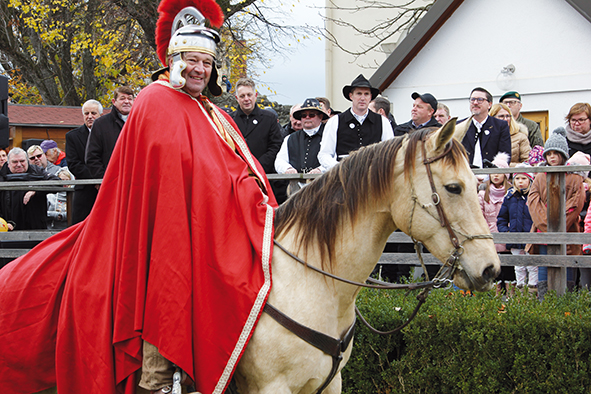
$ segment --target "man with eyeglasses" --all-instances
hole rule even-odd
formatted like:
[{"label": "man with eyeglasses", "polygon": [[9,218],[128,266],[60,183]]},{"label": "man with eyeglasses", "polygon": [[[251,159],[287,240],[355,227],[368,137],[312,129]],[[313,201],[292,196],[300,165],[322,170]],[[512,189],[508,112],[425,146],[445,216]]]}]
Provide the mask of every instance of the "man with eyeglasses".
[{"label": "man with eyeglasses", "polygon": [[571,157],[576,153],[580,151],[587,154],[591,154],[591,105],[588,103],[577,103],[571,107],[565,119],[567,123],[565,130],[566,130],[566,136],[569,148],[569,153]]},{"label": "man with eyeglasses", "polygon": [[477,87],[471,93],[469,101],[472,117],[458,123],[469,122],[469,127],[462,141],[468,155],[469,162],[473,168],[482,168],[483,161],[487,160],[492,162],[497,153],[504,152],[511,156],[511,141],[509,128],[507,122],[487,115],[492,105],[492,96],[485,88]]},{"label": "man with eyeglasses", "polygon": [[411,120],[405,123],[398,125],[394,130],[394,136],[402,136],[418,129],[430,127],[441,127],[441,124],[434,118],[434,114],[437,109],[438,103],[435,97],[431,93],[420,94],[415,92],[410,96],[414,100],[411,112]]},{"label": "man with eyeglasses", "polygon": [[320,151],[318,155],[318,159],[321,165],[328,170],[334,166],[351,152],[368,145],[393,138],[393,131],[388,119],[369,110],[369,105],[380,93],[379,89],[372,87],[369,81],[361,73],[350,85],[346,85],[342,90],[345,98],[353,103],[350,109],[330,118],[327,122],[322,138]]},{"label": "man with eyeglasses", "polygon": [[521,96],[517,91],[510,91],[501,96],[499,102],[507,105],[510,109],[513,117],[517,122],[525,125],[528,130],[528,137],[531,147],[538,145],[543,147],[544,143],[539,125],[533,121],[523,117],[520,112],[522,107]]},{"label": "man with eyeglasses", "polygon": [[314,98],[307,98],[300,108],[293,113],[294,118],[301,121],[302,125],[302,129],[291,134],[285,138],[275,160],[275,168],[278,174],[313,173],[320,174],[325,170],[320,164],[317,156],[320,149],[320,142],[322,138],[322,134],[325,126],[322,121],[329,118],[322,108],[320,102]]}]

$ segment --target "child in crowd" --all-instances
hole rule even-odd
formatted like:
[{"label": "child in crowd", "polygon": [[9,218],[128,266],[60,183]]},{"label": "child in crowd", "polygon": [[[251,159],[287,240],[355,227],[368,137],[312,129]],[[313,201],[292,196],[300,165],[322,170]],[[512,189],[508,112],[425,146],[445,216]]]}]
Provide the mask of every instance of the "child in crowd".
[{"label": "child in crowd", "polygon": [[[565,196],[566,204],[566,226],[567,232],[580,232],[579,218],[585,199],[585,194],[583,186],[583,179],[580,175],[573,173],[566,173],[566,180]],[[547,232],[547,178],[546,173],[538,173],[535,178],[530,190],[528,198],[528,204],[533,223],[532,232]],[[562,126],[555,130],[545,143],[543,155],[548,166],[558,166],[566,164],[568,157],[568,146],[566,138],[566,131]],[[539,270],[538,290],[542,299],[547,287],[547,274],[542,275],[543,270]],[[530,253],[547,254],[547,245],[528,245],[525,250]],[[567,255],[582,255],[581,245],[567,245]],[[567,269],[567,281],[569,288],[574,288],[574,277],[572,269]]]},{"label": "child in crowd", "polygon": [[[497,225],[497,217],[502,205],[504,197],[507,191],[511,186],[508,180],[508,174],[490,174],[489,179],[484,182],[484,190],[480,190],[478,194],[481,209],[489,227],[489,230],[493,233],[498,232]],[[501,267],[501,273],[496,284],[497,288],[497,293],[501,293],[502,285],[501,281],[505,281],[505,286],[509,292],[510,286],[510,282],[514,280],[514,275],[513,270],[508,267]],[[492,164],[498,168],[509,168],[509,162],[510,156],[506,153],[500,152],[493,159]],[[497,252],[506,252],[505,244],[495,244]]]},{"label": "child in crowd", "polygon": [[[589,184],[591,181],[588,177],[588,171],[578,171],[574,173],[580,175],[584,179],[583,184],[585,192],[585,203],[580,214],[583,220],[583,222],[579,224],[584,228],[584,233],[591,233],[591,215],[589,215]],[[578,151],[568,160],[567,165],[590,165],[591,161],[591,155]],[[579,284],[581,288],[591,287],[591,268],[579,268],[580,277],[579,278]],[[583,254],[591,254],[591,245],[585,244],[583,247]]]},{"label": "child in crowd", "polygon": [[[527,204],[527,196],[534,178],[532,173],[522,172],[524,173],[515,173],[513,177],[513,187],[507,192],[497,219],[498,232],[530,232],[532,225],[532,221]],[[538,280],[538,266],[514,266],[518,289],[524,288],[527,278],[527,284],[530,292],[536,292]],[[521,255],[526,254],[524,244],[507,244],[506,247],[510,250],[513,255]],[[527,164],[521,163],[516,165],[516,168],[523,168],[532,167]]]}]

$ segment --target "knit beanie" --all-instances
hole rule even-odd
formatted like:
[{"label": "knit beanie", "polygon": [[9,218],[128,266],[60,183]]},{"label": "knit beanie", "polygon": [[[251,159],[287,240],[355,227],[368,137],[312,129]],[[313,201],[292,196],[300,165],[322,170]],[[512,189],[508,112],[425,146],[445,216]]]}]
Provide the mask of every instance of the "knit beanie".
[{"label": "knit beanie", "polygon": [[[590,165],[591,163],[591,158],[589,154],[586,154],[580,151],[578,151],[567,161],[566,165]],[[580,175],[585,179],[588,175],[588,171],[578,171],[574,173]]]},{"label": "knit beanie", "polygon": [[[509,168],[509,163],[510,157],[507,153],[503,152],[498,152],[494,157],[492,163],[493,164],[498,168]],[[510,175],[509,173],[506,173],[505,176],[508,179]]]},{"label": "knit beanie", "polygon": [[532,166],[536,166],[540,163],[545,162],[544,155],[544,149],[541,145],[536,145],[530,150],[528,158],[528,163]]},{"label": "knit beanie", "polygon": [[551,135],[547,140],[544,147],[544,159],[549,151],[556,151],[562,154],[565,161],[569,158],[568,150],[569,152],[568,144],[566,138],[566,132],[564,127],[559,127],[553,131]]},{"label": "knit beanie", "polygon": [[[530,184],[534,179],[534,173],[524,172],[516,172],[513,174],[513,178],[514,177],[518,175],[524,175],[530,179]],[[515,167],[515,169],[520,168],[529,168],[532,166],[526,163],[518,163]]]}]

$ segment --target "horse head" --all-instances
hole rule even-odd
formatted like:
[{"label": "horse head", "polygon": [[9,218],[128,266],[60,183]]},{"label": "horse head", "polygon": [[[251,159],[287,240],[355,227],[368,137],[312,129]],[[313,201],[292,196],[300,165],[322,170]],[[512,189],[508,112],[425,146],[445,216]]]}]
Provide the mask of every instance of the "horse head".
[{"label": "horse head", "polygon": [[[459,264],[453,278],[456,285],[462,288],[481,291],[489,289],[493,280],[500,271],[500,264],[488,226],[482,214],[478,200],[476,179],[468,163],[464,148],[457,140],[465,134],[464,130],[455,131],[456,119],[452,119],[437,131],[419,130],[409,136],[403,144],[405,162],[397,161],[397,165],[403,166],[407,188],[395,187],[393,193],[398,195],[394,200],[398,206],[392,206],[391,211],[395,224],[407,234],[422,242],[431,253],[443,262],[449,262],[459,258]],[[402,210],[399,204],[404,201]]]}]

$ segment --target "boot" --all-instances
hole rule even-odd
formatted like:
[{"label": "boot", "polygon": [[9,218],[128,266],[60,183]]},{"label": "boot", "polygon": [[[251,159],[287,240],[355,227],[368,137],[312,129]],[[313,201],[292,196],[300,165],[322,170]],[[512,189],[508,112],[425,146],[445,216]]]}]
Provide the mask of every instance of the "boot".
[{"label": "boot", "polygon": [[537,292],[539,301],[543,301],[544,299],[544,297],[548,290],[548,285],[547,281],[539,281],[537,287]]},{"label": "boot", "polygon": [[532,295],[537,297],[538,290],[536,285],[528,285],[527,289],[528,293]]},{"label": "boot", "polygon": [[514,297],[515,293],[515,283],[506,281],[505,284],[506,294],[508,298],[510,297]]}]

